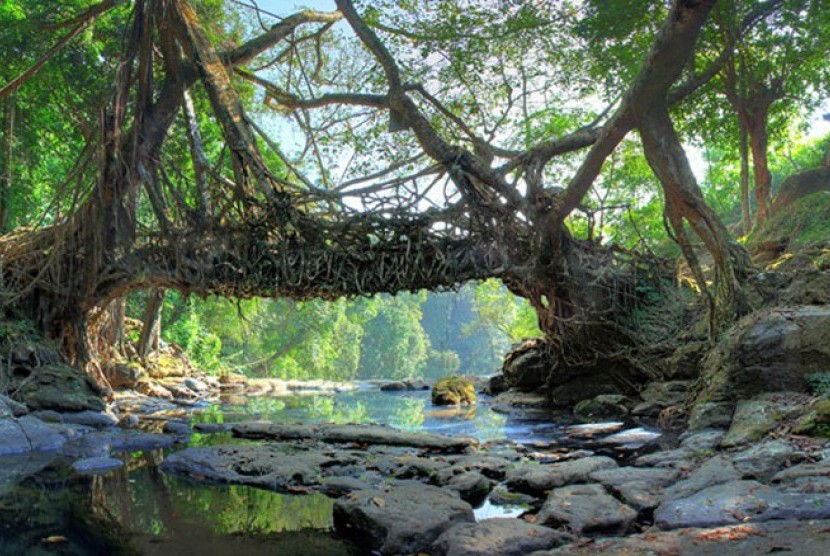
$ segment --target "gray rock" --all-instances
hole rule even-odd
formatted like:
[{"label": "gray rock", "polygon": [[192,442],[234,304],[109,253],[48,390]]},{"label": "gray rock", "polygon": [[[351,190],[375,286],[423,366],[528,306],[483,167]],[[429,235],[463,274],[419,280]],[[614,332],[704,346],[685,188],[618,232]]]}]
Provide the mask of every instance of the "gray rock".
[{"label": "gray rock", "polygon": [[232,431],[233,424],[215,423],[197,423],[193,425],[193,429],[199,433],[212,434],[223,433]]},{"label": "gray rock", "polygon": [[537,516],[537,523],[553,526],[566,525],[572,531],[585,535],[620,535],[625,533],[637,516],[637,511],[621,503],[607,492],[602,486],[594,484],[588,485],[573,485],[555,489],[551,492]]},{"label": "gray rock", "polygon": [[199,380],[192,377],[187,377],[183,382],[184,386],[196,393],[201,394],[208,392],[209,388],[205,383]]},{"label": "gray rock", "polygon": [[615,420],[623,418],[629,414],[629,409],[632,405],[631,400],[625,396],[616,394],[603,394],[590,399],[583,400],[576,404],[573,410],[575,416],[585,421],[594,420]]},{"label": "gray rock", "polygon": [[372,485],[365,481],[354,477],[347,477],[333,476],[331,477],[323,477],[320,481],[319,491],[329,496],[338,497],[348,494],[355,491],[372,489]]},{"label": "gray rock", "polygon": [[662,529],[670,529],[684,527],[713,527],[722,525],[773,520],[789,520],[826,519],[830,518],[830,498],[825,494],[784,492],[754,481],[733,481],[705,489],[689,497],[669,501],[661,504],[655,512],[655,524]]},{"label": "gray rock", "polygon": [[578,402],[582,400],[592,398],[601,395],[615,395],[623,393],[620,388],[606,377],[593,375],[594,376],[587,376],[573,377],[567,380],[557,382],[558,385],[550,392],[551,404],[555,407],[571,407]]},{"label": "gray rock", "polygon": [[0,456],[2,456],[26,453],[32,451],[30,443],[16,419],[8,418],[0,419]]},{"label": "gray rock", "polygon": [[163,427],[163,432],[168,434],[189,435],[193,432],[189,422],[179,421],[167,421]]},{"label": "gray rock", "polygon": [[727,431],[720,429],[704,429],[686,433],[680,436],[680,446],[697,453],[711,453],[718,448]]},{"label": "gray rock", "polygon": [[679,476],[679,472],[674,469],[668,468],[659,468],[619,467],[592,472],[589,476],[590,479],[610,487],[635,482],[648,484],[657,487],[663,487],[674,483]]},{"label": "gray rock", "polygon": [[468,471],[455,476],[448,480],[445,487],[450,490],[456,491],[462,499],[476,506],[485,500],[490,492],[492,485],[491,481],[478,472],[474,471]]},{"label": "gray rock", "polygon": [[175,443],[175,439],[167,435],[148,433],[126,429],[112,429],[92,432],[65,444],[61,451],[65,456],[77,458],[105,457],[114,452],[148,450],[167,447]]},{"label": "gray rock", "polygon": [[119,420],[117,416],[108,411],[100,412],[90,411],[86,411],[66,413],[62,413],[63,423],[77,424],[94,427],[109,427],[118,424]]},{"label": "gray rock", "polygon": [[30,413],[31,416],[35,417],[44,422],[51,423],[60,424],[64,422],[63,416],[64,415],[56,411],[50,410],[37,410]]},{"label": "gray rock", "polygon": [[29,413],[27,406],[4,395],[0,395],[0,417],[3,417],[3,411],[9,411],[11,415],[9,416],[20,417]]},{"label": "gray rock", "polygon": [[18,419],[18,423],[27,439],[33,452],[54,451],[60,449],[71,434],[67,429],[61,426],[50,425],[30,415],[26,415]]},{"label": "gray rock", "polygon": [[780,482],[793,481],[805,477],[817,477],[830,476],[830,460],[823,460],[816,463],[803,463],[783,470],[774,475],[772,479],[775,482]]},{"label": "gray rock", "polygon": [[738,453],[733,456],[733,465],[743,479],[755,479],[761,481],[767,481],[786,465],[795,463],[804,459],[805,455],[783,440],[776,439],[763,442]]},{"label": "gray rock", "polygon": [[37,367],[27,381],[21,385],[17,395],[30,409],[49,409],[59,411],[81,411],[85,410],[100,411],[105,409],[104,402],[96,391],[88,378],[78,370],[63,364],[51,364]]},{"label": "gray rock", "polygon": [[681,380],[676,381],[658,382],[650,382],[645,389],[640,392],[640,396],[644,401],[660,405],[664,407],[677,404],[683,402],[690,393],[693,381]]},{"label": "gray rock", "polygon": [[634,416],[657,417],[666,406],[659,402],[654,402],[644,401],[634,406],[630,413]]},{"label": "gray rock", "polygon": [[757,555],[779,552],[801,556],[825,556],[830,553],[830,537],[827,533],[830,521],[778,521],[709,529],[688,528],[669,531],[650,530],[646,533],[622,538],[599,539],[591,543],[576,543],[546,552],[535,552],[532,556],[586,555],[647,556],[690,555],[698,556]]},{"label": "gray rock", "polygon": [[735,402],[728,401],[722,402],[708,402],[696,403],[692,408],[690,415],[688,426],[690,430],[698,430],[712,428],[728,427],[731,422],[735,407]]},{"label": "gray rock", "polygon": [[603,456],[596,456],[546,465],[523,465],[507,472],[506,481],[509,488],[524,492],[536,493],[575,483],[587,481],[591,473],[604,469],[616,468],[617,464],[613,459]]},{"label": "gray rock", "polygon": [[380,386],[380,391],[387,391],[391,392],[398,391],[406,391],[410,390],[410,389],[407,383],[403,381],[397,381],[393,382],[386,383]]},{"label": "gray rock", "polygon": [[793,402],[784,395],[776,395],[764,394],[749,400],[739,400],[728,432],[721,445],[727,447],[733,447],[760,439],[773,429],[779,422],[794,416],[801,411],[802,404]]},{"label": "gray rock", "polygon": [[558,531],[516,519],[504,518],[496,518],[473,524],[463,523],[455,525],[443,533],[432,546],[432,554],[447,556],[522,556],[534,551],[547,549],[564,544],[568,537]]},{"label": "gray rock", "polygon": [[513,492],[501,485],[497,485],[489,495],[488,500],[491,504],[498,506],[505,506],[509,505],[522,506],[528,506],[534,504],[537,500],[537,498],[528,494]]},{"label": "gray rock", "polygon": [[502,370],[504,379],[508,386],[522,390],[532,391],[544,386],[551,371],[551,362],[544,345],[540,342],[532,341],[527,341],[510,352],[505,360]]},{"label": "gray rock", "polygon": [[402,482],[384,489],[359,491],[338,500],[334,507],[334,525],[339,534],[358,540],[365,549],[377,550],[382,554],[412,554],[428,550],[441,534],[456,523],[473,522],[474,516],[471,507],[454,493],[435,487],[412,482]]},{"label": "gray rock", "polygon": [[160,467],[164,472],[187,476],[195,480],[213,483],[250,485],[273,490],[286,492],[293,488],[317,485],[321,480],[322,466],[337,462],[336,458],[315,450],[301,451],[292,451],[288,445],[268,444],[261,444],[196,447],[186,449],[168,456]]},{"label": "gray rock", "polygon": [[670,467],[676,469],[684,469],[692,466],[696,453],[686,448],[677,448],[679,449],[661,451],[648,454],[638,457],[634,462],[636,466],[645,467]]},{"label": "gray rock", "polygon": [[741,475],[735,468],[730,459],[721,454],[712,458],[700,467],[696,469],[685,479],[665,489],[661,499],[666,500],[684,498],[712,486],[734,481],[740,479]]},{"label": "gray rock", "polygon": [[405,446],[449,452],[462,452],[477,444],[474,440],[467,438],[453,437],[424,433],[411,433],[380,425],[282,425],[264,422],[234,424],[233,429],[234,435],[244,438],[278,440],[289,440],[308,439],[337,444],[356,443],[376,445]]},{"label": "gray rock", "polygon": [[73,469],[78,473],[91,475],[104,474],[124,466],[124,462],[120,459],[105,457],[100,457],[96,458],[87,458],[75,461],[72,465]]}]

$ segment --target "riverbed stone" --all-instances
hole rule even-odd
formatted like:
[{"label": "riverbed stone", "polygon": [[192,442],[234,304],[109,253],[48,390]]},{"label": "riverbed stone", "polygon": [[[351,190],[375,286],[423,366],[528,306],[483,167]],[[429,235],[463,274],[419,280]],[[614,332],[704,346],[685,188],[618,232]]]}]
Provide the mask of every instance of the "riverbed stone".
[{"label": "riverbed stone", "polygon": [[559,531],[513,518],[496,518],[482,521],[478,523],[459,523],[442,533],[432,546],[431,553],[437,556],[523,556],[534,551],[549,549],[564,544],[570,538]]},{"label": "riverbed stone", "polygon": [[763,394],[751,399],[738,401],[729,431],[722,441],[722,447],[733,447],[760,439],[772,430],[779,422],[795,416],[802,410],[802,404],[784,394]]},{"label": "riverbed stone", "polygon": [[605,456],[593,456],[579,459],[546,465],[537,465],[525,464],[508,471],[506,478],[506,484],[513,490],[524,492],[536,493],[543,492],[558,487],[587,481],[591,473],[604,469],[617,468],[617,463],[612,459]]},{"label": "riverbed stone", "polygon": [[730,458],[723,455],[719,455],[712,458],[693,471],[684,479],[666,488],[663,493],[662,500],[670,500],[688,497],[700,491],[713,486],[741,479],[741,473],[734,466]]},{"label": "riverbed stone", "polygon": [[414,433],[402,431],[384,425],[322,425],[292,424],[286,425],[267,422],[237,423],[232,429],[235,436],[252,439],[263,439],[280,441],[289,440],[317,440],[322,442],[339,444],[354,443],[374,445],[405,446],[454,453],[463,452],[475,446],[477,442],[469,438],[444,436],[430,433]]},{"label": "riverbed stone", "polygon": [[786,465],[791,465],[806,458],[805,454],[799,451],[789,443],[780,439],[774,439],[755,444],[733,456],[732,461],[735,468],[741,475],[742,479],[753,479],[761,481],[767,481]]},{"label": "riverbed stone", "polygon": [[82,411],[86,410],[101,411],[105,410],[105,404],[100,395],[96,392],[88,378],[78,370],[66,365],[56,363],[37,367],[19,388],[16,396],[31,409],[49,409],[59,411]]},{"label": "riverbed stone", "polygon": [[431,393],[431,400],[433,405],[467,405],[476,403],[476,389],[473,381],[466,377],[446,377],[439,380],[433,385]]},{"label": "riverbed stone", "polygon": [[382,489],[359,491],[337,500],[334,507],[334,525],[338,533],[358,541],[364,548],[378,551],[382,554],[413,554],[428,550],[431,544],[445,531],[457,523],[473,523],[474,517],[471,506],[459,498],[455,492],[406,480]]},{"label": "riverbed stone", "polygon": [[621,419],[629,414],[629,410],[632,405],[631,400],[625,396],[616,394],[603,394],[590,399],[583,400],[576,404],[573,410],[575,416],[584,421],[607,420],[616,420]]},{"label": "riverbed stone", "polygon": [[77,472],[81,474],[91,475],[104,474],[124,466],[124,462],[119,459],[108,457],[83,458],[72,463],[72,468]]},{"label": "riverbed stone", "polygon": [[728,427],[731,423],[733,414],[735,409],[735,402],[731,401],[724,401],[712,402],[697,402],[691,409],[688,426],[690,430],[698,430],[712,428]]},{"label": "riverbed stone", "polygon": [[94,427],[108,427],[115,426],[119,421],[118,417],[109,411],[91,411],[88,410],[79,412],[65,412],[61,414],[63,423],[77,424]]},{"label": "riverbed stone", "polygon": [[583,535],[620,535],[625,533],[638,514],[634,509],[620,502],[608,493],[603,486],[595,484],[572,485],[555,489],[551,492],[537,516],[537,523],[558,527],[564,525],[576,533]]},{"label": "riverbed stone", "polygon": [[105,457],[114,452],[125,452],[149,450],[168,447],[175,443],[175,439],[167,435],[143,432],[126,429],[115,428],[90,432],[65,444],[61,449],[61,453],[69,457],[79,458],[100,457]]},{"label": "riverbed stone", "polygon": [[830,519],[830,498],[825,494],[787,492],[753,481],[732,481],[708,488],[688,497],[662,503],[655,512],[655,524],[662,529],[670,529],[684,527],[712,527],[730,524],[779,520]]},{"label": "riverbed stone", "polygon": [[0,417],[3,417],[3,410],[10,412],[7,416],[20,417],[29,413],[29,411],[25,404],[23,404],[4,395],[0,395]]},{"label": "riverbed stone", "polygon": [[640,397],[646,402],[650,402],[665,407],[683,402],[690,393],[693,381],[685,380],[673,380],[675,381],[652,382],[647,385],[640,393]]},{"label": "riverbed stone", "polygon": [[786,482],[795,480],[806,477],[830,477],[830,460],[825,459],[818,462],[810,462],[798,464],[778,472],[771,479],[775,482]]},{"label": "riverbed stone", "polygon": [[487,497],[492,487],[492,482],[480,473],[475,471],[468,471],[455,476],[448,480],[444,486],[448,489],[458,492],[459,496],[464,500],[475,506],[484,501]]}]

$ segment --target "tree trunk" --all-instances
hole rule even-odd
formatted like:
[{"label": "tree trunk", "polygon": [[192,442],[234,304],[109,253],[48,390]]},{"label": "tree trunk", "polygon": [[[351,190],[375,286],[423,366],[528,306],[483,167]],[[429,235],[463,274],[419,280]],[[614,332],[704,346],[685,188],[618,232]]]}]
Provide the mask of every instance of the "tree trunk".
[{"label": "tree trunk", "polygon": [[750,202],[749,183],[749,159],[747,130],[743,122],[739,122],[740,134],[739,142],[740,156],[740,186],[743,234],[747,234],[751,231],[752,225],[752,218]]},{"label": "tree trunk", "polygon": [[162,311],[166,290],[162,289],[155,289],[151,292],[142,321],[143,325],[138,347],[138,355],[143,358],[147,357],[152,351],[158,349]]},{"label": "tree trunk", "polygon": [[0,233],[5,233],[9,228],[9,207],[10,195],[13,185],[13,163],[16,104],[14,96],[9,96],[3,104],[2,132],[2,140],[0,144]]},{"label": "tree trunk", "polygon": [[[742,309],[738,274],[743,275],[744,268],[738,268],[747,262],[738,258],[738,249],[733,253],[728,232],[714,211],[706,204],[669,115],[665,105],[656,105],[642,118],[639,126],[646,159],[663,186],[669,219],[702,291],[707,295],[710,303],[710,333],[712,337],[725,325],[729,324]],[[713,257],[714,269],[714,280],[710,291],[691,247],[685,240],[683,224],[685,218]]]},{"label": "tree trunk", "polygon": [[745,118],[747,122],[747,130],[749,134],[749,142],[752,153],[756,200],[757,204],[756,224],[763,224],[769,216],[769,209],[771,202],[771,174],[768,168],[768,154],[767,111],[760,110]]}]

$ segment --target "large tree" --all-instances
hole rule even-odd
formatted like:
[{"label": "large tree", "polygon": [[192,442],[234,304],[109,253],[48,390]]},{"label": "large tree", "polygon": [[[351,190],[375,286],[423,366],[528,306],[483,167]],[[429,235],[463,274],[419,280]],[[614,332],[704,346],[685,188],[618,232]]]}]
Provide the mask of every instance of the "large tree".
[{"label": "large tree", "polygon": [[[631,291],[616,291],[604,280],[627,254],[571,235],[566,224],[602,171],[607,159],[629,133],[638,132],[649,164],[663,189],[666,219],[709,302],[713,331],[742,311],[740,290],[747,264],[717,215],[705,204],[669,112],[720,71],[731,52],[699,59],[694,47],[716,0],[675,0],[656,29],[644,31],[649,50],[608,108],[584,109],[604,96],[579,70],[581,52],[578,37],[565,34],[582,15],[566,2],[556,9],[528,4],[425,2],[424,19],[412,19],[412,2],[357,8],[351,0],[337,0],[337,12],[302,11],[234,40],[204,26],[205,5],[187,0],[104,0],[57,24],[53,45],[0,89],[0,101],[28,85],[79,32],[116,10],[124,10],[121,57],[109,73],[114,85],[95,128],[77,162],[75,196],[68,215],[51,225],[12,233],[0,239],[2,285],[9,293],[7,305],[32,317],[82,365],[96,360],[88,330],[112,301],[136,289],[169,288],[186,293],[332,299],[342,296],[453,286],[471,279],[496,277],[535,306],[543,333],[560,339],[592,325]],[[285,152],[291,137],[281,126],[256,125],[249,99],[264,98],[264,107],[290,115],[306,138],[300,161]],[[686,227],[690,227],[714,261],[713,282],[708,286]],[[775,1],[758,4],[749,23],[776,7]],[[447,53],[440,45],[459,45]]]}]

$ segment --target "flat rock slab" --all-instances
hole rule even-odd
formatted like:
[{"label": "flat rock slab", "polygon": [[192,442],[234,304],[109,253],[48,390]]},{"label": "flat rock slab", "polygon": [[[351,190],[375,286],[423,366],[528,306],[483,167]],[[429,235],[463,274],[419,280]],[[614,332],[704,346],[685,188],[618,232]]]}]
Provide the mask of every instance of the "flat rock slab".
[{"label": "flat rock slab", "polygon": [[103,457],[98,458],[89,458],[78,460],[72,464],[73,469],[78,473],[90,475],[104,474],[124,466],[124,461],[115,458]]},{"label": "flat rock slab", "polygon": [[71,432],[58,425],[50,425],[30,415],[26,415],[18,419],[10,418],[0,419],[0,456],[20,454],[31,452],[42,452],[55,451],[61,448],[66,441],[68,436]]},{"label": "flat rock slab", "polygon": [[570,530],[583,535],[599,534],[612,535],[620,535],[625,533],[638,514],[634,509],[621,503],[607,492],[601,485],[589,484],[585,485],[572,485],[556,489],[551,492],[537,516],[537,522],[545,525],[556,526],[566,525]]},{"label": "flat rock slab", "polygon": [[667,500],[684,498],[712,486],[741,479],[741,473],[736,470],[731,460],[725,456],[719,455],[711,459],[695,470],[685,479],[665,489],[663,499]]},{"label": "flat rock slab", "polygon": [[801,556],[825,556],[830,553],[830,536],[827,532],[830,522],[826,521],[792,522],[792,521],[733,525],[715,528],[690,528],[671,531],[655,531],[623,538],[599,539],[595,543],[567,545],[547,552],[537,552],[532,556],[553,556],[579,554],[589,554],[623,556],[663,556],[684,555],[707,556],[742,555],[765,555],[776,552]]},{"label": "flat rock slab", "polygon": [[600,470],[619,467],[613,459],[603,456],[593,456],[575,460],[545,465],[526,465],[520,466],[508,472],[506,482],[509,488],[524,492],[536,493],[575,483],[586,482],[590,474]]},{"label": "flat rock slab", "polygon": [[249,485],[272,490],[288,492],[293,488],[314,486],[320,484],[323,466],[337,463],[337,459],[314,450],[290,450],[290,447],[270,444],[232,445],[189,448],[171,455],[166,458],[160,467],[164,472],[183,475],[195,480],[212,483]]},{"label": "flat rock slab", "polygon": [[61,451],[66,456],[78,458],[105,457],[114,452],[150,450],[167,447],[175,443],[175,439],[168,435],[158,434],[122,429],[110,429],[110,430],[90,432],[73,441],[65,443]]},{"label": "flat rock slab", "polygon": [[474,523],[463,523],[455,525],[443,533],[432,546],[431,553],[438,556],[522,556],[534,551],[549,549],[563,544],[569,541],[569,537],[561,532],[545,527],[510,518],[496,518]]},{"label": "flat rock slab", "polygon": [[376,489],[356,492],[338,500],[334,507],[334,527],[340,534],[357,540],[364,548],[378,551],[382,554],[413,554],[428,550],[431,544],[445,531],[457,523],[473,523],[474,516],[471,506],[459,498],[454,492],[414,482],[401,482],[385,489]]},{"label": "flat rock slab", "polygon": [[748,522],[760,522],[774,520],[795,520],[826,519],[830,518],[830,498],[827,494],[817,493],[784,492],[754,481],[733,481],[705,489],[687,498],[669,501],[660,505],[655,512],[655,524],[662,529],[671,529],[689,527],[709,527]]},{"label": "flat rock slab", "polygon": [[477,445],[475,439],[452,437],[425,433],[411,433],[398,430],[391,427],[376,425],[327,425],[277,424],[266,422],[254,422],[234,425],[233,430],[234,435],[243,438],[275,440],[279,441],[292,440],[311,440],[339,444],[351,443],[377,445],[401,446],[433,450],[449,453],[459,453]]}]

